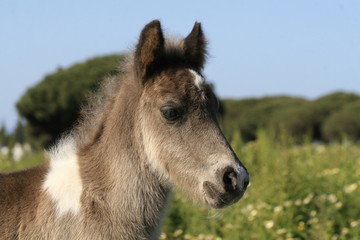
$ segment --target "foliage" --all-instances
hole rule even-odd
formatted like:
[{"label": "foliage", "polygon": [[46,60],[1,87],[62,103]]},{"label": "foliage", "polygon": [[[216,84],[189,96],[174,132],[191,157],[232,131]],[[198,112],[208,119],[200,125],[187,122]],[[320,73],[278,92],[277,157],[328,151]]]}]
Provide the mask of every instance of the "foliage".
[{"label": "foliage", "polygon": [[28,90],[17,103],[17,108],[20,115],[25,118],[29,126],[30,133],[33,137],[41,140],[41,143],[47,145],[51,143],[63,132],[70,129],[79,116],[80,108],[86,100],[89,93],[94,91],[98,87],[99,83],[105,76],[109,76],[115,74],[118,66],[124,59],[123,55],[112,55],[108,56],[91,59],[83,63],[76,64],[66,69],[60,68],[54,73],[47,76],[38,84]]},{"label": "foliage", "polygon": [[360,100],[360,96],[355,94],[339,92],[337,92],[325,96],[314,101],[310,110],[312,111],[314,117],[313,130],[314,138],[324,140],[324,134],[322,130],[322,127],[327,118],[332,114],[340,110],[347,105]]},{"label": "foliage", "polygon": [[5,125],[2,125],[0,128],[0,145],[8,145],[8,134],[6,130]]},{"label": "foliage", "polygon": [[14,160],[10,158],[10,155],[6,156],[0,154],[0,172],[5,172],[21,170],[23,169],[32,167],[42,163],[45,161],[45,153],[42,151],[35,151],[37,152],[27,153],[22,156],[21,160],[18,162],[12,161]]},{"label": "foliage", "polygon": [[305,99],[288,97],[264,97],[266,98],[256,99],[232,100],[222,100],[224,111],[222,122],[222,125],[225,133],[229,134],[236,129],[240,131],[243,140],[247,142],[248,141],[255,140],[258,129],[265,128],[273,128],[274,126],[279,127],[281,126],[278,121],[285,111],[290,111],[304,105],[307,101]]},{"label": "foliage", "polygon": [[360,133],[360,100],[352,103],[348,105],[342,109],[330,115],[330,117],[326,119],[322,127],[322,131],[326,139],[330,140],[337,139],[341,139],[346,137],[353,141],[359,139]]},{"label": "foliage", "polygon": [[[294,144],[294,140],[285,135],[281,136],[281,141],[274,141],[272,135],[260,130],[257,134],[257,140],[244,144],[237,131],[231,137],[231,145],[251,174],[250,185],[243,199],[231,207],[221,210],[213,210],[203,205],[195,205],[178,191],[174,194],[160,239],[179,240],[185,239],[200,240],[277,239],[302,239],[306,240],[329,239],[360,239],[360,147],[350,142],[343,144],[336,143],[329,145],[305,143],[301,144]],[[0,171],[16,170],[32,166],[44,160],[44,153],[36,152],[30,155],[26,155],[19,163],[14,163],[10,159],[0,156]]]},{"label": "foliage", "polygon": [[[224,239],[228,240],[249,239],[349,239],[360,239],[360,150],[358,146],[350,143],[343,145],[339,144],[325,145],[305,143],[301,145],[293,145],[294,140],[283,135],[282,140],[277,142],[264,131],[259,131],[257,142],[250,142],[245,145],[241,142],[232,141],[232,146],[251,174],[251,184],[244,198],[238,203],[225,210],[210,210],[204,206],[195,206],[178,192],[174,195],[170,211],[170,217],[166,219],[163,230],[162,239]],[[177,216],[175,222],[173,216]]]},{"label": "foliage", "polygon": [[0,128],[0,147],[2,146],[9,147],[13,147],[15,143],[25,143],[28,138],[28,137],[25,130],[26,126],[20,121],[19,121],[16,126],[16,127],[12,133],[7,132],[7,131],[4,125],[3,124]]},{"label": "foliage", "polygon": [[[222,100],[223,112],[221,122],[222,127],[225,133],[229,134],[235,131],[239,131],[243,141],[248,142],[256,139],[256,132],[260,129],[266,129],[269,131],[273,131],[275,136],[281,137],[284,133],[292,138],[297,142],[301,142],[308,138],[324,141],[340,140],[343,135],[349,135],[353,139],[360,139],[360,134],[357,127],[360,120],[358,111],[351,106],[360,100],[360,96],[349,93],[336,92],[313,101],[308,101],[302,98],[284,97],[268,97],[256,99],[232,100],[228,99]],[[342,128],[337,125],[338,121],[342,121]],[[350,124],[354,127],[345,127],[346,123]]]},{"label": "foliage", "polygon": [[[360,134],[358,130],[359,115],[354,111],[343,109],[360,100],[360,96],[350,93],[336,92],[312,101],[300,98],[281,96],[236,100],[228,99],[220,100],[220,111],[221,118],[220,122],[225,134],[230,134],[234,131],[239,131],[243,142],[256,140],[256,132],[260,129],[272,130],[274,135],[279,137],[285,133],[299,143],[309,138],[322,141],[329,141],[340,140],[345,134],[354,139],[360,139]],[[124,60],[124,55],[112,55],[91,59],[83,63],[76,64],[66,69],[60,69],[44,78],[41,82],[27,91],[17,103],[17,108],[20,115],[28,122],[24,127],[26,139],[34,145],[48,145],[58,138],[61,133],[71,129],[79,115],[81,105],[85,104],[88,94],[95,91],[103,78],[116,73],[116,69]],[[344,126],[349,123],[348,127]]]}]

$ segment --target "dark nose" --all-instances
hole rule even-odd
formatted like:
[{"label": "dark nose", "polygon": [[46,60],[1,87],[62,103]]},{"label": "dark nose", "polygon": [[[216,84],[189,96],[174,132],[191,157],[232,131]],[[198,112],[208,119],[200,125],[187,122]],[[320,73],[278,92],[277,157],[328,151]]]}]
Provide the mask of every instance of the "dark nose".
[{"label": "dark nose", "polygon": [[204,181],[203,186],[204,190],[207,196],[215,201],[211,206],[215,208],[221,208],[227,206],[236,202],[242,197],[245,192],[246,188],[249,183],[249,175],[247,171],[244,167],[240,166],[237,168],[230,166],[226,166],[228,167],[218,169],[216,173],[217,182]]},{"label": "dark nose", "polygon": [[[239,188],[245,190],[247,187],[249,183],[249,175],[246,169],[245,168],[241,168],[240,173],[238,173],[231,167],[226,167],[220,172],[220,176],[222,179],[223,186],[226,192],[230,192],[238,189]],[[238,174],[240,174],[239,178],[238,180]]]},{"label": "dark nose", "polygon": [[249,177],[246,177],[244,181],[244,188],[246,189],[249,183]]},{"label": "dark nose", "polygon": [[238,183],[237,182],[237,174],[233,168],[231,167],[226,167],[222,172],[221,177],[222,175],[222,179],[224,186],[224,187],[227,192],[236,190],[237,188]]}]

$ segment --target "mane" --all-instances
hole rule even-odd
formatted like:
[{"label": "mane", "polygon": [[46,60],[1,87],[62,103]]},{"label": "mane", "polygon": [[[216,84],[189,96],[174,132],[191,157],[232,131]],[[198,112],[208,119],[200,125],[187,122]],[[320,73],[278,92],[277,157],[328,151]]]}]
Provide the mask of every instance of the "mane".
[{"label": "mane", "polygon": [[[72,140],[76,145],[78,147],[88,142],[92,136],[89,134],[99,127],[104,117],[104,113],[109,106],[113,102],[121,87],[127,87],[123,85],[131,85],[134,87],[136,81],[134,72],[134,56],[135,52],[134,50],[125,55],[125,60],[120,63],[117,67],[117,75],[106,77],[102,80],[98,89],[88,95],[87,102],[81,108],[80,116],[74,128],[63,136],[60,142],[66,139]],[[180,37],[166,36],[164,54],[163,58],[164,60],[160,63],[162,68],[164,68],[176,65],[186,67],[187,63],[184,59],[183,46],[183,42]]]}]

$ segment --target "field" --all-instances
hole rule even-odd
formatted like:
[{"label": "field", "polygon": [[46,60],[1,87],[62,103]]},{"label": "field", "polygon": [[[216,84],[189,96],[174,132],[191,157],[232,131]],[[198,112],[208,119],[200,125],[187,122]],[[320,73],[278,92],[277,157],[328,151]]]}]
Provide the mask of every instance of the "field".
[{"label": "field", "polygon": [[[275,141],[264,132],[259,132],[257,141],[243,144],[237,135],[233,136],[231,142],[234,149],[251,174],[251,183],[244,198],[234,205],[223,210],[212,210],[204,206],[195,204],[183,197],[179,191],[175,191],[160,239],[201,239],[205,240],[272,239],[310,239],[317,240],[328,239],[332,240],[341,239],[360,239],[360,146],[350,142],[329,144],[329,145],[306,143],[300,145],[293,143],[290,139],[285,137],[279,141]],[[7,171],[31,166],[43,160],[43,152],[26,155],[19,163],[15,164],[8,158],[0,157],[0,171]]]}]

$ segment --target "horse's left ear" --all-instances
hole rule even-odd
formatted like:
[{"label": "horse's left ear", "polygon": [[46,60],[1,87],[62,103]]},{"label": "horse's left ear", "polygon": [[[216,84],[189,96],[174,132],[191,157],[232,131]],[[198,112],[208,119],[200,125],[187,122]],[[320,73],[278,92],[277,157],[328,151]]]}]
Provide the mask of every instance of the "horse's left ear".
[{"label": "horse's left ear", "polygon": [[204,35],[201,26],[200,22],[196,22],[190,34],[185,38],[183,43],[184,51],[185,55],[189,62],[190,66],[199,71],[202,69],[206,60],[206,55],[207,53],[206,48],[207,42]]},{"label": "horse's left ear", "polygon": [[164,39],[159,20],[154,20],[147,24],[142,31],[140,35],[140,38],[135,51],[135,55],[134,62],[135,70],[139,78],[144,82],[155,70],[155,66],[160,60],[164,50]]}]

